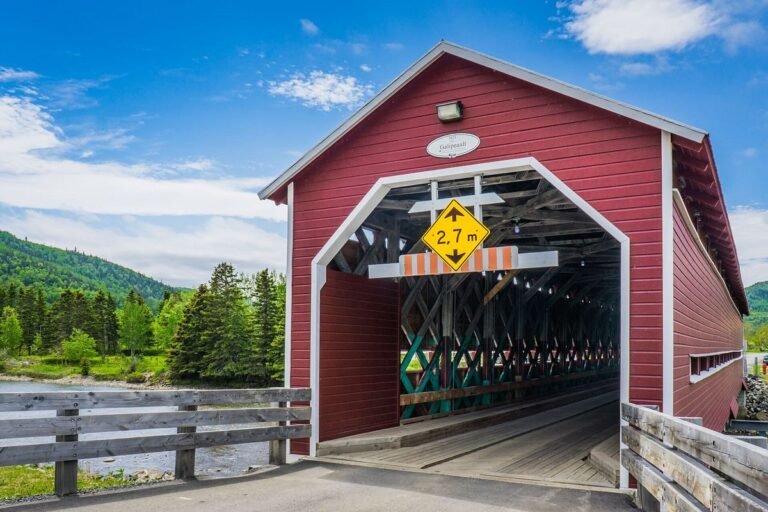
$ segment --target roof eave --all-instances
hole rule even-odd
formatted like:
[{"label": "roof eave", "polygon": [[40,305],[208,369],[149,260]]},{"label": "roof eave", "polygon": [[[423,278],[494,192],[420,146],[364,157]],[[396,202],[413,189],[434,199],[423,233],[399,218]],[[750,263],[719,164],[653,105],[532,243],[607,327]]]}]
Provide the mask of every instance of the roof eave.
[{"label": "roof eave", "polygon": [[707,135],[706,131],[695,128],[569,84],[443,40],[435,46],[407,69],[362,107],[330,133],[279,176],[257,194],[262,199],[267,199],[292,179],[339,139],[355,127],[379,106],[391,97],[442,55],[450,54],[553,91],[642,123],[674,134],[700,144]]}]

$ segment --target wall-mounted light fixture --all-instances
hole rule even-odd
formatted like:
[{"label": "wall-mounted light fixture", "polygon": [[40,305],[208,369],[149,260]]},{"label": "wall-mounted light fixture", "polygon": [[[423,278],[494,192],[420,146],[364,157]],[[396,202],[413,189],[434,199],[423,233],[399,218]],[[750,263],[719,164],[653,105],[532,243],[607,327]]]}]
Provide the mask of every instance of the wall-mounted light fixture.
[{"label": "wall-mounted light fixture", "polygon": [[461,101],[453,101],[436,105],[437,110],[437,114],[440,121],[446,123],[461,120],[463,116],[463,107]]}]

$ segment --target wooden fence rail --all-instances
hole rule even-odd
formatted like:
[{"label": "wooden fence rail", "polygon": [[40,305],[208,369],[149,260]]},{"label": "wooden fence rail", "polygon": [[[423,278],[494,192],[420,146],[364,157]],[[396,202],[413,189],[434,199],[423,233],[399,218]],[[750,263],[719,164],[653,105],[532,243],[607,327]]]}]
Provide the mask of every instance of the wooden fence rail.
[{"label": "wooden fence rail", "polygon": [[[768,451],[732,437],[708,429],[692,422],[691,418],[681,419],[627,403],[622,403],[622,418],[629,423],[622,427],[622,441],[628,447],[622,450],[622,464],[638,482],[643,510],[658,510],[659,505],[670,511],[721,511],[729,510],[749,512],[768,511]],[[657,503],[650,503],[641,497],[647,493],[655,499]]]},{"label": "wooden fence rail", "polygon": [[[15,412],[20,414],[8,419],[0,419],[0,466],[55,462],[55,492],[59,496],[77,492],[77,460],[91,458],[166,451],[176,451],[176,479],[194,478],[195,449],[205,447],[270,441],[270,463],[285,463],[286,439],[310,438],[310,407],[289,407],[288,402],[306,402],[310,400],[310,390],[302,388],[268,388],[268,389],[84,392],[21,393],[0,393],[0,412]],[[79,434],[159,429],[177,428],[175,434],[145,435],[109,439],[79,440]],[[55,441],[21,445],[3,445],[2,439],[55,436]],[[81,411],[102,408],[129,408],[138,410],[82,415]],[[197,431],[198,426],[248,425],[244,428],[209,431]],[[160,406],[177,407],[178,411],[146,412],[139,408]],[[31,411],[55,411],[56,416],[42,417],[25,414]],[[275,425],[253,427],[249,424],[265,422]],[[211,408],[220,405],[244,407],[219,409]],[[198,406],[208,406],[207,410],[198,410]],[[268,402],[277,406],[262,406]]]}]

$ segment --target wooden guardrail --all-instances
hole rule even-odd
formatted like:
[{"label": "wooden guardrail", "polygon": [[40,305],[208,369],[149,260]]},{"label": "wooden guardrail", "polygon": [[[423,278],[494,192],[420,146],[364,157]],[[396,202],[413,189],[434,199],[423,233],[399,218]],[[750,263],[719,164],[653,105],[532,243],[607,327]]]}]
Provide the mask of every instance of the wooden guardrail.
[{"label": "wooden guardrail", "polygon": [[[741,511],[745,512],[768,511],[768,451],[693,423],[690,418],[682,419],[628,403],[622,403],[622,418],[629,423],[622,427],[622,440],[628,448],[622,450],[622,464],[637,481],[639,504],[643,510],[660,510],[677,511]],[[648,493],[653,499],[647,499]]]},{"label": "wooden guardrail", "polygon": [[[12,419],[0,419],[0,466],[55,462],[55,492],[59,496],[77,492],[77,461],[81,459],[176,450],[175,478],[180,479],[194,479],[195,449],[205,447],[270,441],[270,464],[286,463],[285,440],[310,437],[310,407],[288,407],[286,403],[310,401],[310,390],[302,388],[269,388],[261,389],[182,390],[166,391],[110,391],[100,392],[76,391],[41,393],[0,393],[0,412],[22,413]],[[150,435],[93,440],[78,440],[79,434],[177,428],[176,434]],[[3,446],[2,439],[38,437],[55,436],[55,442]],[[198,432],[196,427],[259,423],[276,423],[276,425]],[[80,414],[84,409],[136,408],[140,410],[111,414]],[[174,406],[178,411],[146,412],[140,407]],[[28,413],[36,411],[56,411],[56,416],[42,417]],[[201,406],[223,406],[228,408],[197,410]],[[247,406],[235,409],[230,406]],[[301,424],[287,424],[296,421]]]}]

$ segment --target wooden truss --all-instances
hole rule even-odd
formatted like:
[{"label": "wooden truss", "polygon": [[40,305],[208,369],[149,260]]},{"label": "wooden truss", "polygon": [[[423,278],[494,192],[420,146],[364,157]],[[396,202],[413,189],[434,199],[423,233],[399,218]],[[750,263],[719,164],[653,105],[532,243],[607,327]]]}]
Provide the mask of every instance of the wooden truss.
[{"label": "wooden truss", "polygon": [[[619,357],[619,244],[538,174],[532,171],[484,179],[483,191],[494,192],[506,202],[502,205],[483,206],[483,219],[492,231],[485,247],[513,245],[523,254],[556,250],[560,256],[558,267],[493,272],[401,277],[401,417],[403,421],[506,402],[582,379],[617,374]],[[430,223],[429,212],[407,214],[414,204],[431,198],[429,185],[393,189],[336,257],[333,264],[339,270],[365,276],[370,265],[395,264],[401,256],[425,251],[418,239]],[[465,196],[473,192],[472,179],[440,183],[442,197]]]}]

